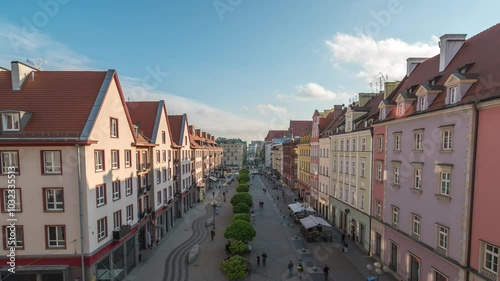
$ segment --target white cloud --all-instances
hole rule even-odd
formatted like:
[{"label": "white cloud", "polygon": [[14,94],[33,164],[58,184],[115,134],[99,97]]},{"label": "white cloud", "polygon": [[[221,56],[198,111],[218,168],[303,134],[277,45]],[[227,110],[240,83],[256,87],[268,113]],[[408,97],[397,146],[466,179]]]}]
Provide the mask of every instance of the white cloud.
[{"label": "white cloud", "polygon": [[260,111],[263,114],[271,113],[276,114],[281,116],[287,114],[287,109],[284,107],[277,106],[269,104],[260,104],[256,106]]},{"label": "white cloud", "polygon": [[304,85],[299,85],[295,87],[295,93],[287,95],[288,94],[279,94],[275,97],[279,100],[284,101],[301,101],[324,100],[338,100],[336,101],[344,100],[348,98],[348,94],[344,93],[335,93],[316,83],[308,83]]},{"label": "white cloud", "polygon": [[325,42],[333,55],[333,63],[336,68],[344,64],[353,64],[359,66],[360,68],[356,75],[361,78],[365,78],[367,82],[372,82],[377,74],[381,72],[385,75],[389,75],[389,80],[398,79],[402,79],[406,73],[406,59],[410,57],[432,57],[440,53],[437,44],[439,39],[435,36],[428,42],[419,42],[409,43],[397,38],[391,38],[377,41],[370,36],[363,35],[355,36],[347,34],[339,33],[331,40]]},{"label": "white cloud", "polygon": [[28,33],[24,28],[4,22],[0,22],[0,52],[3,56],[0,60],[0,65],[4,67],[10,68],[10,61],[17,60],[25,62],[28,57],[36,63],[39,58],[48,62],[41,66],[48,70],[91,70],[94,62],[86,56],[76,52],[64,44],[40,32],[41,31]]}]

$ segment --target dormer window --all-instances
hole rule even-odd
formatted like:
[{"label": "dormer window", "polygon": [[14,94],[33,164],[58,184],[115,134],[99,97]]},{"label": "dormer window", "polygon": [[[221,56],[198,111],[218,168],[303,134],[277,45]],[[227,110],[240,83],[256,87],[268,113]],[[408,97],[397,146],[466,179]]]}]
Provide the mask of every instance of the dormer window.
[{"label": "dormer window", "polygon": [[9,113],[2,113],[2,125],[3,131],[19,131],[20,129],[20,117],[18,112],[13,112]]},{"label": "dormer window", "polygon": [[457,88],[458,88],[456,85],[455,87],[451,87],[449,90],[449,104],[453,104],[457,102]]},{"label": "dormer window", "polygon": [[422,111],[426,109],[426,96],[423,96],[418,98],[419,111]]},{"label": "dormer window", "polygon": [[397,114],[398,116],[402,116],[404,113],[404,103],[402,102],[398,104],[397,110]]}]

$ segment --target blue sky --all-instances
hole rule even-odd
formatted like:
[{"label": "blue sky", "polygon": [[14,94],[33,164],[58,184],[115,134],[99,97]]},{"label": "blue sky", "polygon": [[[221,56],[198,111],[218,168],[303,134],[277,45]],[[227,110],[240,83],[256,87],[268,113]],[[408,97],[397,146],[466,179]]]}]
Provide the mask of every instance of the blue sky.
[{"label": "blue sky", "polygon": [[187,113],[191,124],[217,136],[263,139],[269,129],[286,129],[290,119],[310,120],[315,109],[322,110],[337,104],[347,103],[354,93],[364,92],[376,91],[376,73],[388,75],[390,80],[403,78],[407,57],[436,55],[439,51],[437,44],[438,37],[446,33],[466,33],[470,37],[499,22],[497,12],[500,7],[500,2],[492,1],[471,5],[469,1],[457,1],[452,5],[444,1],[391,0],[387,1],[331,1],[241,0],[111,1],[42,0],[38,1],[0,1],[0,66],[9,67],[9,61],[44,58],[48,63],[42,67],[47,70],[117,70],[126,96],[132,100],[166,100],[168,111],[174,114]]}]

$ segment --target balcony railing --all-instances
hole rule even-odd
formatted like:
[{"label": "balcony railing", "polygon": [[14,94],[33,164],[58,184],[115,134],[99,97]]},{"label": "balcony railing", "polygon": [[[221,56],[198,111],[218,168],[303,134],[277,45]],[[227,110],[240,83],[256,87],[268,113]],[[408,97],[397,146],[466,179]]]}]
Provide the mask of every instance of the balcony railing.
[{"label": "balcony railing", "polygon": [[150,169],[151,167],[151,163],[142,163],[137,166],[137,170],[138,172],[142,172]]},{"label": "balcony railing", "polygon": [[129,225],[124,225],[126,226],[121,226],[119,230],[114,230],[113,233],[113,239],[116,240],[120,240],[124,237],[130,232],[131,226]]}]

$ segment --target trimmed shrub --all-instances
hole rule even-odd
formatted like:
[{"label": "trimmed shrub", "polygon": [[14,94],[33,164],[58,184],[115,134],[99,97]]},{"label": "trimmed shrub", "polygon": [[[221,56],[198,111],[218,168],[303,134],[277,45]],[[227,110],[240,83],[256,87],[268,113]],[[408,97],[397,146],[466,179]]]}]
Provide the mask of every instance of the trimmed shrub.
[{"label": "trimmed shrub", "polygon": [[247,272],[247,263],[246,259],[238,255],[234,255],[227,260],[223,261],[222,266],[223,271],[226,277],[230,280],[234,280],[241,279],[245,277]]},{"label": "trimmed shrub", "polygon": [[250,213],[250,208],[247,204],[243,203],[239,203],[233,207],[233,213],[246,213],[246,214]]},{"label": "trimmed shrub", "polygon": [[230,203],[234,206],[240,203],[244,203],[248,205],[249,207],[253,206],[253,201],[251,195],[247,192],[239,192],[232,197]]},{"label": "trimmed shrub", "polygon": [[240,183],[237,187],[236,190],[238,193],[241,192],[249,192],[250,186],[248,184],[244,183]]},{"label": "trimmed shrub", "polygon": [[245,242],[253,240],[256,234],[256,232],[251,223],[241,220],[237,220],[233,222],[225,229],[224,236],[227,239],[239,240],[240,241]]},{"label": "trimmed shrub", "polygon": [[251,172],[247,169],[241,169],[239,172],[240,176],[242,174],[247,174],[247,175]]},{"label": "trimmed shrub", "polygon": [[240,174],[238,177],[239,184],[240,183],[245,183],[250,181],[250,178],[248,174]]},{"label": "trimmed shrub", "polygon": [[234,215],[232,220],[233,222],[237,220],[241,220],[245,221],[250,222],[250,218],[251,219],[249,214],[247,213],[238,213]]},{"label": "trimmed shrub", "polygon": [[232,242],[230,247],[229,248],[231,252],[231,254],[242,254],[248,252],[248,244],[242,241],[236,240]]}]

